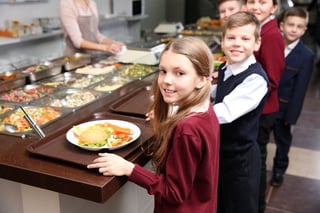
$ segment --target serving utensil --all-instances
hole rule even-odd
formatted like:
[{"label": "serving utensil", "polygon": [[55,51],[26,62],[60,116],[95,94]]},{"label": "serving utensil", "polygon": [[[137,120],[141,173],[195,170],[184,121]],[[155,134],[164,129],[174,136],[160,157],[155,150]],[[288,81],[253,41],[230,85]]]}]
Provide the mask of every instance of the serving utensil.
[{"label": "serving utensil", "polygon": [[46,137],[45,136],[44,132],[42,130],[25,110],[22,106],[19,106],[19,107],[22,111],[24,113],[24,117],[28,122],[34,131],[42,138]]}]

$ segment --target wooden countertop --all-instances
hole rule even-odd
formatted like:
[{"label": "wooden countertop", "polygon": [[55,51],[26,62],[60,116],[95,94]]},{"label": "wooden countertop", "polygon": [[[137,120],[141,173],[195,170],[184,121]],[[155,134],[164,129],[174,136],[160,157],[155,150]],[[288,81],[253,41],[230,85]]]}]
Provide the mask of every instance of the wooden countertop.
[{"label": "wooden countertop", "polygon": [[[35,136],[24,138],[0,134],[0,178],[6,179],[38,187],[58,192],[93,201],[102,203],[108,200],[126,181],[126,177],[107,177],[103,176],[94,170],[89,170],[84,166],[79,165],[61,160],[30,153],[27,149],[30,145],[49,138],[53,141],[60,141],[64,138],[63,134],[67,128],[80,121],[89,118],[95,113],[108,111],[109,105],[127,93],[145,84],[150,84],[152,76],[144,80],[140,80],[129,84],[109,95],[100,99],[95,102],[76,111],[68,114],[64,117],[49,125],[43,128],[46,135],[46,139],[41,139]],[[125,149],[127,159],[143,166],[149,159],[136,145],[128,145]],[[135,118],[127,116],[129,120],[139,119],[140,124],[146,121],[140,122],[143,118]],[[145,134],[150,134],[147,130],[141,134],[142,141]],[[119,152],[116,149],[115,153]],[[147,122],[145,125],[148,126]]]}]

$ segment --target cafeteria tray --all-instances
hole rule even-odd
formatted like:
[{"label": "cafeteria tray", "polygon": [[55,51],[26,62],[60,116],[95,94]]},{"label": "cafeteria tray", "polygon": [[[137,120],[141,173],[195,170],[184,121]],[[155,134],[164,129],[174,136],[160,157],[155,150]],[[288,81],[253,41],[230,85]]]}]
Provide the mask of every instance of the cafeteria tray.
[{"label": "cafeteria tray", "polygon": [[151,102],[151,87],[152,86],[148,85],[139,88],[130,93],[127,94],[111,105],[109,109],[113,112],[116,113],[132,116],[143,118],[146,118],[145,115],[148,111],[148,108]]},{"label": "cafeteria tray", "polygon": [[105,151],[115,153],[119,155],[124,158],[128,158],[132,154],[139,150],[143,146],[147,145],[151,140],[153,136],[153,131],[150,125],[144,119],[140,119],[136,118],[118,115],[106,112],[102,112],[100,113],[96,113],[84,119],[79,121],[73,125],[67,126],[54,133],[27,146],[27,149],[33,156],[44,157],[51,159],[58,160],[62,162],[66,162],[82,166],[86,166],[91,163],[94,159],[98,157],[97,151],[90,151],[82,149],[68,142],[66,138],[66,132],[70,129],[75,125],[86,122],[96,120],[105,120],[109,119],[116,120],[122,120],[136,124],[141,130],[141,134],[139,138],[134,142],[123,148],[115,150],[100,150],[100,152]]}]

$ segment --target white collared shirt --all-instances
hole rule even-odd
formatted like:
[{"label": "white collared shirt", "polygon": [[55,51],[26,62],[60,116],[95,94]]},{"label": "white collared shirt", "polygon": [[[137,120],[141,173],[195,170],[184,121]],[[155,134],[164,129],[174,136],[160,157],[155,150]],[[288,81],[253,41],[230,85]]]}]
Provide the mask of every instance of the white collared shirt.
[{"label": "white collared shirt", "polygon": [[[214,110],[218,118],[220,124],[230,123],[245,114],[251,111],[257,107],[264,96],[268,92],[268,87],[267,83],[262,76],[257,74],[253,74],[249,76],[230,93],[226,96],[224,98],[221,103],[214,104]],[[242,62],[230,65],[227,65],[227,73],[231,73],[232,75],[236,75],[246,70],[252,64],[257,63],[253,54],[249,58]],[[213,85],[211,95],[214,99],[216,92],[216,85]],[[228,78],[225,77],[224,81]]]},{"label": "white collared shirt", "polygon": [[288,54],[289,56],[289,54],[297,45],[300,39],[297,39],[297,40],[293,42],[285,47],[285,56],[286,58]]}]

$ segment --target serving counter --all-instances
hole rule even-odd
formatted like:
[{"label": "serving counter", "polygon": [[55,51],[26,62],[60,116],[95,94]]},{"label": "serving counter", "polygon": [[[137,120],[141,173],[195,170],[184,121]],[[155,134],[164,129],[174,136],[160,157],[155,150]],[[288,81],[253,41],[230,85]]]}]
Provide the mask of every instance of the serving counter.
[{"label": "serving counter", "polygon": [[[91,120],[100,119],[116,119],[128,121],[133,123],[140,127],[141,131],[141,135],[136,141],[129,145],[118,150],[108,151],[116,153],[133,162],[144,166],[149,160],[142,150],[141,145],[147,145],[152,139],[152,129],[148,123],[144,118],[121,114],[114,111],[110,111],[111,106],[122,97],[128,97],[128,94],[135,94],[138,88],[142,88],[151,84],[154,75],[151,75],[141,80],[134,81],[116,90],[109,95],[101,98],[84,107],[70,113],[48,125],[43,128],[46,137],[41,139],[35,135],[25,137],[13,136],[0,134],[0,179],[0,185],[7,181],[18,184],[22,184],[20,188],[22,203],[22,208],[24,213],[31,212],[39,212],[40,206],[49,204],[37,203],[38,207],[31,203],[28,208],[26,203],[32,195],[32,193],[23,193],[24,189],[29,187],[33,190],[40,190],[44,189],[48,195],[54,193],[55,199],[49,198],[44,203],[49,202],[55,206],[45,212],[73,212],[72,209],[76,212],[82,209],[80,212],[86,212],[83,208],[70,205],[63,207],[62,204],[67,202],[61,197],[66,197],[70,196],[72,201],[91,202],[103,205],[127,182],[126,177],[107,177],[103,176],[96,171],[87,169],[85,165],[89,163],[96,157],[98,152],[86,151],[69,143],[66,139],[65,134],[74,125]],[[0,212],[5,212],[6,208],[15,208],[21,200],[17,198],[16,203],[11,205],[0,203]],[[39,200],[43,199],[40,192],[33,195],[35,200]],[[6,190],[1,190],[0,197],[7,197]],[[152,204],[152,196],[148,201],[149,205]],[[140,113],[144,114],[145,107]],[[137,199],[137,197],[132,197],[131,200]],[[56,193],[60,194],[58,199]],[[9,209],[12,213],[14,209]],[[123,199],[121,195],[119,199]],[[89,204],[81,204],[86,206]]]}]

